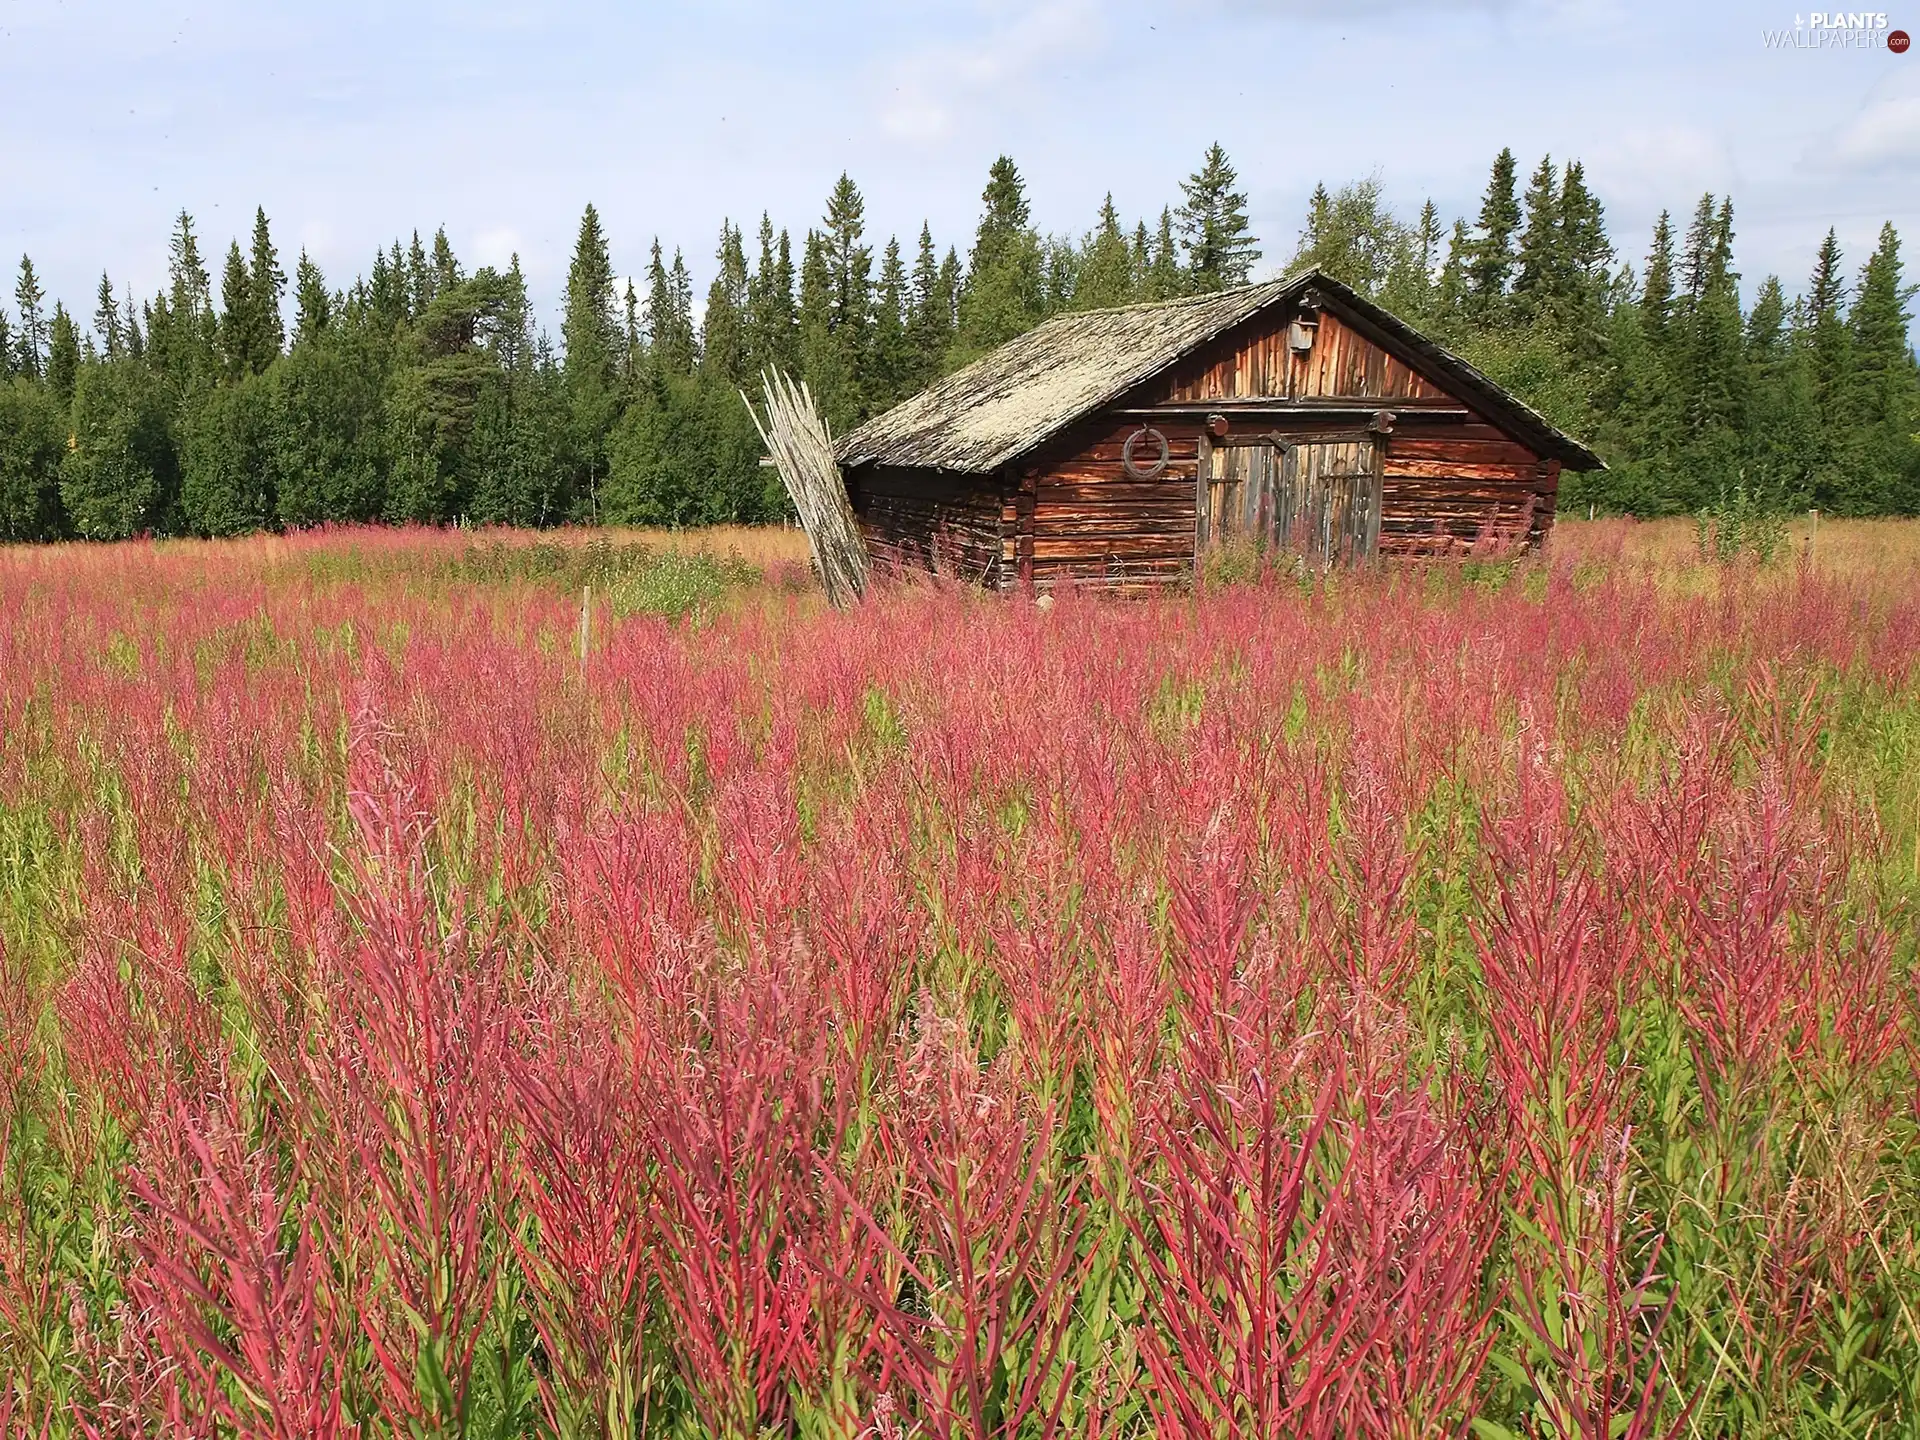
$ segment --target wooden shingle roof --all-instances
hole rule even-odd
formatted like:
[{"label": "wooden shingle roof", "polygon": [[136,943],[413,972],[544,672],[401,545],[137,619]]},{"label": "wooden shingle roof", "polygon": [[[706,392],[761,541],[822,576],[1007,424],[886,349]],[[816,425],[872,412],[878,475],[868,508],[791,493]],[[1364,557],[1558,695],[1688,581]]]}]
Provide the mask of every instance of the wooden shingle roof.
[{"label": "wooden shingle roof", "polygon": [[1201,296],[1055,316],[851,431],[836,447],[843,468],[868,464],[986,474],[1024,456],[1074,423],[1122,398],[1205,344],[1268,308],[1296,302],[1311,288],[1317,298],[1376,330],[1387,347],[1531,448],[1576,470],[1603,468],[1600,458],[1460,358],[1314,267],[1273,280]]}]

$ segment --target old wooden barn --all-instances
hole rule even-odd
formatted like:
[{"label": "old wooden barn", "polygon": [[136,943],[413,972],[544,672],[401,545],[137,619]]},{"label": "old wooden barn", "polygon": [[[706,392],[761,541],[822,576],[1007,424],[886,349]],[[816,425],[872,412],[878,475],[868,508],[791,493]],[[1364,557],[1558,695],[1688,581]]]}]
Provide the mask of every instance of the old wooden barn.
[{"label": "old wooden barn", "polygon": [[1375,557],[1453,553],[1490,534],[1537,545],[1551,525],[1561,470],[1600,468],[1600,459],[1466,362],[1329,276],[1310,270],[1222,293],[1056,317],[855,429],[837,447],[849,495],[873,555],[883,564],[940,570],[1001,588],[1063,579],[1130,590],[1186,580],[1208,547],[1249,540],[1294,549],[1313,565],[1349,565]]}]

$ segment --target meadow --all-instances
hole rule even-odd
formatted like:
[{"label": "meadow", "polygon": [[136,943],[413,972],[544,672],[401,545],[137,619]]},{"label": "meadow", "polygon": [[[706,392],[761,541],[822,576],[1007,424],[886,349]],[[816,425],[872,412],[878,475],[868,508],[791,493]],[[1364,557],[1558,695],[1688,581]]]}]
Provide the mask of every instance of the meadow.
[{"label": "meadow", "polygon": [[1564,524],[1546,555],[1299,582],[1276,574],[1137,604],[1063,592],[1051,607],[931,584],[885,586],[849,613],[823,606],[796,532],[568,537],[350,530],[229,542],[0,549],[0,1432],[9,1436],[1392,1437],[1898,1436],[1920,1434],[1920,1097],[1920,525],[1797,528],[1774,565],[1703,563],[1682,526]]}]

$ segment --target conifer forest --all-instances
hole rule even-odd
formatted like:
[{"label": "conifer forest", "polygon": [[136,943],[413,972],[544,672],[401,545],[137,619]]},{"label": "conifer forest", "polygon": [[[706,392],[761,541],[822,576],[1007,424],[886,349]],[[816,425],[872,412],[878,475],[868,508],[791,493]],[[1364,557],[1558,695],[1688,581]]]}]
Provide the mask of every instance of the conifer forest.
[{"label": "conifer forest", "polygon": [[649,252],[640,284],[617,282],[611,238],[591,205],[581,217],[556,336],[531,313],[520,267],[467,269],[442,231],[395,241],[350,282],[279,250],[264,211],[223,256],[183,211],[168,242],[169,283],[161,294],[137,297],[104,272],[92,301],[47,297],[29,255],[21,257],[10,314],[0,309],[0,538],[224,535],[334,523],[693,525],[778,519],[786,505],[737,394],[770,365],[806,379],[837,433],[1051,315],[1220,288],[1273,268],[1314,262],[1447,344],[1602,454],[1610,470],[1568,482],[1561,509],[1650,516],[1693,513],[1737,493],[1763,508],[1858,516],[1920,511],[1920,391],[1898,233],[1888,224],[1870,255],[1845,256],[1829,232],[1811,274],[1741,287],[1733,196],[1706,195],[1661,217],[1650,237],[1613,235],[1579,160],[1541,159],[1525,180],[1510,149],[1496,157],[1476,215],[1444,218],[1430,201],[1408,220],[1373,179],[1314,191],[1296,236],[1253,236],[1237,171],[1216,144],[1156,218],[1121,217],[1109,199],[1082,235],[1040,234],[1021,173],[1005,156],[990,168],[976,231],[966,244],[868,234],[861,190],[844,174],[807,227],[723,220],[712,257]]}]

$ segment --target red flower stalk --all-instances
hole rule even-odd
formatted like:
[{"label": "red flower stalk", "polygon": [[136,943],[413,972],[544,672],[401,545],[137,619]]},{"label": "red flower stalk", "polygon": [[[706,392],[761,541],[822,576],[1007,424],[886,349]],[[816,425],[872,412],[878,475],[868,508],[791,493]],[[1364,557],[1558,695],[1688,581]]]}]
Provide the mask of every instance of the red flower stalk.
[{"label": "red flower stalk", "polygon": [[[1014,1085],[1005,1056],[984,1071],[960,1024],[923,1014],[921,1040],[903,1062],[899,1111],[885,1123],[889,1144],[901,1157],[903,1185],[898,1220],[906,1232],[899,1236],[841,1180],[828,1181],[843,1206],[865,1222],[873,1245],[892,1259],[848,1280],[878,1326],[882,1395],[890,1380],[911,1392],[918,1429],[939,1440],[1056,1435],[1076,1370],[1062,1355],[1075,1293],[1087,1262],[1077,1251],[1086,1214],[1079,1182],[1049,1176],[1047,1160],[1055,1132],[1052,1112]],[[879,1288],[875,1282],[897,1274],[905,1278],[897,1293]]]},{"label": "red flower stalk", "polygon": [[1327,1203],[1325,1288],[1356,1315],[1342,1346],[1341,1384],[1323,1395],[1321,1424],[1341,1435],[1400,1440],[1464,1433],[1478,1400],[1476,1392],[1496,1338],[1494,1321],[1503,1290],[1489,1279],[1489,1263],[1500,1235],[1506,1167],[1489,1159],[1500,1152],[1500,1130],[1486,1115],[1469,1112],[1444,1120],[1422,1092],[1383,1098],[1357,1127],[1334,1126],[1348,1137],[1346,1155]]},{"label": "red flower stalk", "polygon": [[[1663,1243],[1657,1238],[1642,1244],[1648,1258],[1637,1266],[1631,1258],[1625,1211],[1628,1201],[1629,1136],[1622,1130],[1599,1159],[1593,1190],[1576,1212],[1550,1206],[1539,1211],[1537,1228],[1522,1227],[1530,1244],[1514,1259],[1519,1313],[1542,1361],[1531,1367],[1537,1414],[1554,1435],[1587,1440],[1670,1440],[1684,1432],[1695,1401],[1687,1400],[1670,1416],[1664,1415],[1669,1377],[1659,1341],[1675,1300],[1670,1290],[1663,1298],[1657,1267]],[[1570,1215],[1582,1229],[1570,1231],[1563,1222]]]},{"label": "red flower stalk", "polygon": [[1147,1313],[1140,1332],[1140,1352],[1149,1376],[1148,1403],[1161,1433],[1190,1436],[1325,1435],[1339,1406],[1342,1356],[1373,1339],[1355,1330],[1366,1318],[1349,1290],[1321,1298],[1332,1256],[1314,1194],[1321,1141],[1342,1091],[1339,1059],[1317,1083],[1302,1070],[1308,1054],[1297,1030],[1298,972],[1288,973],[1262,945],[1249,965],[1242,958],[1252,906],[1232,840],[1217,835],[1191,882],[1176,888],[1173,912],[1183,1031],[1154,1099],[1128,1219],[1147,1263]]},{"label": "red flower stalk", "polygon": [[1617,930],[1605,924],[1583,839],[1566,824],[1564,792],[1536,754],[1523,756],[1515,809],[1495,822],[1489,838],[1495,869],[1488,918],[1474,928],[1486,992],[1492,1067],[1503,1085],[1511,1123],[1528,1161],[1520,1180],[1551,1209],[1575,1204],[1618,1111],[1622,1074],[1608,1059],[1618,1031],[1618,988],[1623,971],[1623,946]]},{"label": "red flower stalk", "polygon": [[358,1431],[343,1418],[339,1344],[318,1291],[318,1265],[309,1215],[288,1200],[267,1151],[250,1146],[230,1094],[195,1102],[176,1097],[143,1138],[144,1166],[129,1177],[136,1198],[134,1246],[139,1261],[128,1288],[159,1359],[173,1370],[173,1394],[189,1429],[195,1434],[229,1433],[247,1440],[329,1440]]},{"label": "red flower stalk", "polygon": [[857,1090],[864,1088],[907,1000],[914,960],[925,933],[924,917],[906,890],[907,837],[898,832],[902,824],[882,825],[864,813],[854,826],[835,825],[822,837],[810,872],[806,930],[821,976],[831,1016],[845,1049]]},{"label": "red flower stalk", "polygon": [[503,1064],[508,1018],[498,949],[438,913],[427,861],[428,823],[417,802],[375,750],[377,732],[364,714],[353,747],[359,782],[348,801],[360,845],[347,859],[353,887],[346,899],[356,938],[329,983],[330,1030],[311,1054],[309,1085],[330,1129],[320,1140],[327,1166],[313,1177],[327,1194],[333,1262],[353,1287],[352,1304],[379,1365],[382,1409],[395,1427],[457,1424],[466,1412],[474,1354],[494,1286],[486,1262],[486,1229],[508,1110]]},{"label": "red flower stalk", "polygon": [[653,1174],[653,1264],[662,1304],[672,1324],[682,1375],[704,1426],[722,1440],[754,1436],[785,1418],[788,1380],[807,1369],[818,1338],[811,1318],[815,1279],[808,1271],[808,1241],[819,1215],[812,1140],[822,1117],[822,1025],[811,998],[770,957],[727,975],[723,956],[709,954],[687,1000],[707,1030],[694,1046],[644,1055],[643,1098]]},{"label": "red flower stalk", "polygon": [[629,1059],[607,1033],[569,1026],[534,1057],[511,1062],[512,1078],[524,1132],[515,1173],[515,1196],[532,1225],[513,1239],[528,1286],[529,1307],[544,1356],[538,1385],[548,1422],[560,1434],[591,1433],[601,1425],[610,1440],[626,1440],[644,1429],[646,1327],[650,1312],[650,1150]]}]

